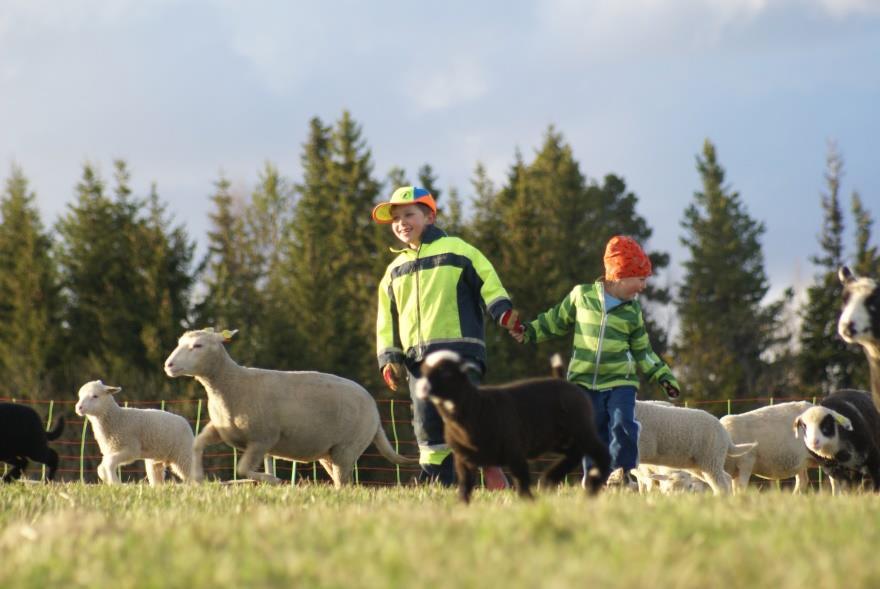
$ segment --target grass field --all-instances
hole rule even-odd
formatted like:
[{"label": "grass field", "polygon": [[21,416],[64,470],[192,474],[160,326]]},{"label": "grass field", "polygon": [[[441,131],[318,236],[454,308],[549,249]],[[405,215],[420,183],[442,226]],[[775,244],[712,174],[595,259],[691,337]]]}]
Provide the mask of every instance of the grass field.
[{"label": "grass field", "polygon": [[453,491],[430,487],[351,488],[338,492],[325,485],[270,486],[203,484],[151,488],[143,484],[108,486],[73,484],[0,484],[0,588],[132,587],[530,587],[750,587],[797,588],[880,587],[880,498],[868,494],[838,497],[817,493],[796,497],[778,491],[752,492],[736,497],[688,496],[644,496],[616,490],[591,500],[574,487],[539,495],[535,502],[521,502],[510,492],[477,492],[471,506],[459,505]]}]

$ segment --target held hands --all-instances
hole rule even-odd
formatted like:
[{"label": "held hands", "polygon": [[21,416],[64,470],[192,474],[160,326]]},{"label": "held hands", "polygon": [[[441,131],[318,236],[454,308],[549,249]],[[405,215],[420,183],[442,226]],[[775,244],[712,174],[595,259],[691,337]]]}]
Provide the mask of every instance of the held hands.
[{"label": "held hands", "polygon": [[524,337],[525,327],[520,321],[518,311],[513,309],[509,309],[503,313],[499,320],[499,324],[504,328],[507,329],[509,334],[519,343],[523,343],[525,336]]},{"label": "held hands", "polygon": [[675,400],[679,398],[680,394],[680,390],[673,385],[670,381],[664,381],[660,383],[664,389],[668,398],[671,400]]},{"label": "held hands", "polygon": [[399,385],[405,381],[405,370],[402,364],[398,363],[387,363],[382,369],[382,376],[387,386],[393,391],[397,391]]}]

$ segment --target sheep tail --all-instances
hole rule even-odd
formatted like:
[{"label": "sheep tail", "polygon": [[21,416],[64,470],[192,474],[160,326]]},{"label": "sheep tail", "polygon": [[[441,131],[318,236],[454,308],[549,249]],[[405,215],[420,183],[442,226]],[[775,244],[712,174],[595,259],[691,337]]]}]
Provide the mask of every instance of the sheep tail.
[{"label": "sheep tail", "polygon": [[745,443],[741,444],[734,444],[731,442],[728,449],[728,456],[736,458],[745,455],[752,451],[758,446],[758,442]]},{"label": "sheep tail", "polygon": [[398,465],[407,464],[414,464],[418,463],[418,458],[411,458],[400,455],[393,449],[380,423],[373,439],[374,444],[382,455],[391,462]]},{"label": "sheep tail", "polygon": [[61,434],[64,428],[65,421],[63,416],[59,416],[56,422],[55,427],[45,433],[48,440],[54,440],[58,438]]},{"label": "sheep tail", "polygon": [[559,353],[554,353],[550,360],[551,366],[551,376],[554,378],[565,379],[564,367],[564,363],[562,357]]}]

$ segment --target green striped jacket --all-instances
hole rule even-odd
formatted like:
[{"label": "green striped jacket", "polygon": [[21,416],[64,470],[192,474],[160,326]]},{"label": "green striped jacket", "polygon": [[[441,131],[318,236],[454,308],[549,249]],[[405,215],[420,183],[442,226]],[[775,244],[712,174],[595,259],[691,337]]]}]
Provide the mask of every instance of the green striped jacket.
[{"label": "green striped jacket", "polygon": [[555,337],[566,335],[574,329],[573,350],[566,379],[593,390],[601,390],[624,385],[638,386],[637,366],[648,379],[658,382],[669,381],[678,389],[678,383],[667,365],[651,348],[640,305],[637,300],[626,301],[609,312],[605,311],[604,283],[599,280],[592,284],[578,285],[560,303],[543,313],[526,326],[525,337],[527,342],[539,342]]}]

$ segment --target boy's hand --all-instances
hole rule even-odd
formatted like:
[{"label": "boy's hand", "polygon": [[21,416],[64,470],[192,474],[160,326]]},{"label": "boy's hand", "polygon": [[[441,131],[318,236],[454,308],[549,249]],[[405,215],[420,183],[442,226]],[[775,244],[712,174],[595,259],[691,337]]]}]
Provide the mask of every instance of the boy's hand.
[{"label": "boy's hand", "polygon": [[667,396],[671,400],[676,400],[680,395],[680,390],[673,385],[670,381],[662,381],[661,384],[665,391]]},{"label": "boy's hand", "polygon": [[509,309],[503,313],[499,320],[499,324],[506,329],[512,337],[520,343],[522,343],[524,339],[524,334],[525,328],[519,318],[518,310]]},{"label": "boy's hand", "polygon": [[398,363],[387,363],[382,369],[382,376],[388,387],[393,391],[397,391],[398,387],[398,383],[404,382],[405,378],[405,370],[402,364]]}]

